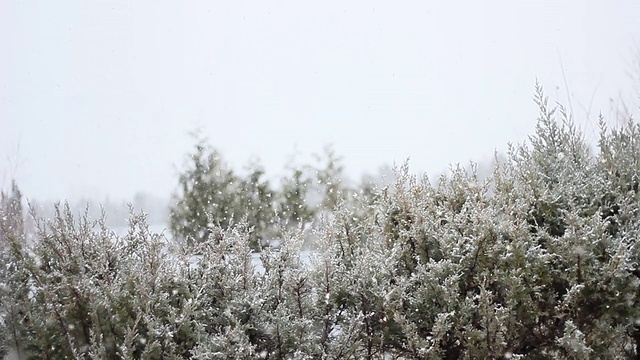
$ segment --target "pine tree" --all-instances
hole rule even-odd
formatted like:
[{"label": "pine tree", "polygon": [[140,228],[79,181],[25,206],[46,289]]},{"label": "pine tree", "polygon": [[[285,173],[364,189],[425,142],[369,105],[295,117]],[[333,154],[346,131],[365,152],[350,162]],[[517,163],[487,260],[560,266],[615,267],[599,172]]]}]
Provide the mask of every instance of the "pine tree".
[{"label": "pine tree", "polygon": [[315,172],[315,187],[320,195],[320,207],[328,211],[332,211],[346,198],[349,191],[345,184],[345,175],[341,157],[337,156],[335,152],[331,146],[326,146],[323,153],[315,155],[316,160],[320,163],[316,168],[310,169]]},{"label": "pine tree", "polygon": [[173,237],[188,244],[201,242],[210,234],[212,226],[218,226],[225,229],[239,222],[245,214],[241,207],[241,181],[231,168],[224,163],[219,152],[214,149],[203,139],[199,139],[195,147],[195,151],[190,155],[184,172],[179,175],[179,188],[178,193],[174,195],[175,203],[170,210],[169,224]]},{"label": "pine tree", "polygon": [[315,208],[310,205],[308,201],[308,189],[312,182],[310,178],[306,177],[303,170],[293,167],[289,169],[291,173],[289,177],[283,178],[282,183],[281,197],[278,204],[280,219],[287,225],[286,227],[291,229],[300,228],[304,230],[313,219],[315,214]]},{"label": "pine tree", "polygon": [[245,215],[242,220],[246,222],[251,228],[250,233],[250,247],[255,250],[259,250],[275,233],[274,225],[275,219],[275,207],[274,205],[276,196],[271,188],[268,180],[264,178],[265,171],[258,162],[254,162],[248,166],[249,171],[248,178],[241,180],[239,198],[241,203],[239,208],[242,209]]}]

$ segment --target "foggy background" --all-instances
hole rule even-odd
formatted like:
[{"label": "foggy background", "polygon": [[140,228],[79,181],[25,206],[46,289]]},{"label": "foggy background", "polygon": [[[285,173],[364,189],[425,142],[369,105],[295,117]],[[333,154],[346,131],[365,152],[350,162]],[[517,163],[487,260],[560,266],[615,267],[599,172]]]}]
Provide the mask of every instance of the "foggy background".
[{"label": "foggy background", "polygon": [[293,153],[302,164],[329,143],[344,160],[346,173],[354,179],[410,157],[412,171],[437,175],[451,163],[474,161],[487,162],[510,141],[521,142],[533,131],[538,110],[532,100],[536,78],[545,88],[548,96],[569,106],[588,137],[597,135],[597,115],[601,112],[610,124],[616,124],[616,113],[638,96],[638,65],[640,1],[410,1],[236,2],[208,1],[50,1],[32,2],[5,0],[0,3],[0,188],[7,188],[14,177],[28,200],[45,204],[64,198],[76,203],[91,201],[119,208],[128,201],[143,205],[160,219],[177,184],[177,173],[195,141],[187,134],[195,130],[208,137],[227,162],[239,170],[253,157],[258,157],[275,182]]}]

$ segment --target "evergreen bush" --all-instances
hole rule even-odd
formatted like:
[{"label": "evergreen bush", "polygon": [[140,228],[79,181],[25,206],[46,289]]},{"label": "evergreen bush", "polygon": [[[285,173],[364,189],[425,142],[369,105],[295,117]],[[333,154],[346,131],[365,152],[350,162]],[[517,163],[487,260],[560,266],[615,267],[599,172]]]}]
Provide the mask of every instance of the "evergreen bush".
[{"label": "evergreen bush", "polygon": [[406,165],[397,170],[395,184],[377,190],[371,201],[353,202],[351,197],[336,199],[334,214],[313,226],[318,245],[309,265],[299,258],[304,239],[300,228],[283,231],[281,249],[265,249],[260,255],[265,272],[257,272],[251,260],[251,226],[239,220],[234,226],[209,226],[209,220],[182,225],[192,233],[208,230],[208,237],[175,250],[161,235],[149,233],[143,214],[131,215],[129,234],[118,238],[102,221],[73,216],[68,208],[58,208],[54,221],[39,221],[34,244],[25,243],[17,228],[1,223],[2,268],[0,314],[5,349],[18,347],[31,358],[122,359],[382,359],[557,359],[631,359],[640,356],[640,287],[639,214],[640,126],[631,121],[619,129],[608,130],[602,120],[598,150],[593,152],[562,108],[551,108],[539,87],[535,99],[541,111],[537,126],[527,145],[512,145],[505,161],[497,161],[492,176],[480,181],[475,168],[454,167],[434,185],[427,178],[411,175]]}]

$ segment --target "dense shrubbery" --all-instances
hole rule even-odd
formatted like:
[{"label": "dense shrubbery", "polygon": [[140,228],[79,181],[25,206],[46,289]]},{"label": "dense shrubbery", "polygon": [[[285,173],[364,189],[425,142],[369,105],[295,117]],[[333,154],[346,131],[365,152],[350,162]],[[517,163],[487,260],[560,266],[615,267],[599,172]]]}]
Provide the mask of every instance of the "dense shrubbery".
[{"label": "dense shrubbery", "polygon": [[[301,234],[291,228],[282,235],[283,246],[278,250],[266,249],[261,254],[265,273],[254,272],[250,257],[250,231],[243,226],[213,227],[204,241],[191,243],[173,252],[160,236],[149,234],[142,215],[132,216],[130,233],[120,239],[101,222],[75,218],[63,208],[52,222],[38,222],[37,243],[27,247],[15,227],[2,226],[2,269],[14,269],[2,272],[2,322],[5,343],[39,358],[183,358],[352,359],[389,357],[410,359],[507,358],[636,358],[640,348],[640,268],[638,242],[639,222],[640,126],[631,122],[617,130],[607,130],[602,122],[598,153],[593,154],[561,109],[558,122],[539,89],[540,120],[528,146],[512,146],[507,160],[497,164],[491,177],[481,182],[473,169],[454,168],[434,186],[426,179],[410,175],[406,166],[398,170],[396,184],[378,191],[373,203],[341,200],[332,215],[314,229],[318,244],[309,266],[300,260]],[[194,231],[206,228],[209,222],[193,224]]]}]

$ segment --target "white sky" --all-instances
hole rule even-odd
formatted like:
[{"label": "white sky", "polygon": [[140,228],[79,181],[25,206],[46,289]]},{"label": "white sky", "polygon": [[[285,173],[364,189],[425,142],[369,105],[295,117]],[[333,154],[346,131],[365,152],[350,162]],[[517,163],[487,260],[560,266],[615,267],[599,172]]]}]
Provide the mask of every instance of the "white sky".
[{"label": "white sky", "polygon": [[200,126],[228,161],[239,169],[255,154],[272,174],[279,173],[296,147],[303,154],[321,151],[324,144],[333,143],[353,178],[366,171],[375,172],[379,165],[411,157],[412,170],[438,173],[450,163],[489,159],[495,149],[504,149],[507,141],[521,142],[535,125],[536,110],[532,97],[536,77],[552,99],[566,102],[565,73],[578,123],[585,124],[589,107],[592,129],[599,111],[611,116],[610,98],[633,99],[629,74],[640,35],[640,1],[615,1],[287,1],[26,1],[4,0],[0,4],[0,186],[6,186],[14,176],[27,196],[40,199],[91,197],[130,198],[140,190],[167,197],[177,185],[176,170],[193,144],[187,133]]}]

